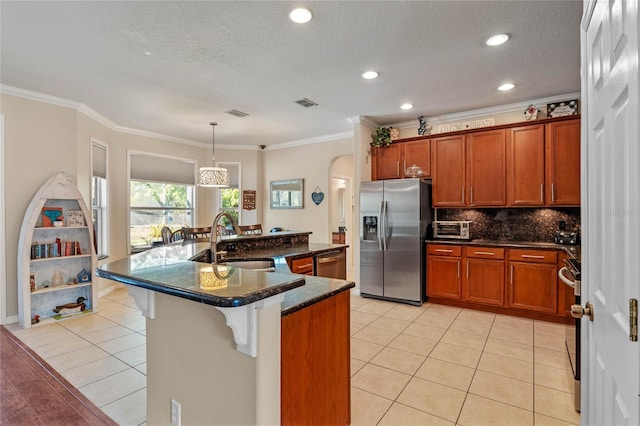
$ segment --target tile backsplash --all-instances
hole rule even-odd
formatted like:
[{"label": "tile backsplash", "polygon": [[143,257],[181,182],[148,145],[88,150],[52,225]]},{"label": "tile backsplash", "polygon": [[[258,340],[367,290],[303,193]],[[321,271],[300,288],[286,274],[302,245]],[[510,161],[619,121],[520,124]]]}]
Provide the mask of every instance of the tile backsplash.
[{"label": "tile backsplash", "polygon": [[512,208],[510,209],[437,209],[437,220],[467,220],[472,221],[471,228],[471,239],[483,239],[521,241],[553,242],[555,233],[558,228],[559,221],[566,221],[566,231],[580,231],[580,208],[546,208],[534,209]]}]

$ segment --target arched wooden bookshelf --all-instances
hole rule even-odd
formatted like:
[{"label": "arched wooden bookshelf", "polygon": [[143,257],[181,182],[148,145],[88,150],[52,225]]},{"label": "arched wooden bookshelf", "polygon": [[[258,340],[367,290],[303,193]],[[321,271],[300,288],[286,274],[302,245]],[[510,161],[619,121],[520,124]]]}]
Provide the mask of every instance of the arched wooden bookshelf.
[{"label": "arched wooden bookshelf", "polygon": [[[36,193],[26,211],[21,228],[18,249],[18,295],[19,323],[22,328],[32,327],[32,321],[37,315],[40,321],[34,325],[44,324],[97,311],[98,305],[98,290],[94,272],[97,266],[97,258],[93,242],[92,215],[71,177],[60,171],[46,181]],[[76,303],[80,296],[84,298],[85,309],[77,312],[72,308],[60,314],[53,311],[57,306]]]}]

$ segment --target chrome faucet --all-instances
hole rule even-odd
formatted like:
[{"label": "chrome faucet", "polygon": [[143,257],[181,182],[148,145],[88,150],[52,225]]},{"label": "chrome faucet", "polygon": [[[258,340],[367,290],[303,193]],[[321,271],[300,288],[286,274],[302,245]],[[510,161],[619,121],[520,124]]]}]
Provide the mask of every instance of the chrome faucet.
[{"label": "chrome faucet", "polygon": [[230,221],[233,228],[237,234],[240,234],[241,232],[237,223],[234,217],[227,212],[221,212],[214,218],[213,223],[211,228],[210,239],[210,248],[211,254],[212,264],[217,264],[217,248],[218,238],[217,231],[218,223],[223,216],[227,218]]}]

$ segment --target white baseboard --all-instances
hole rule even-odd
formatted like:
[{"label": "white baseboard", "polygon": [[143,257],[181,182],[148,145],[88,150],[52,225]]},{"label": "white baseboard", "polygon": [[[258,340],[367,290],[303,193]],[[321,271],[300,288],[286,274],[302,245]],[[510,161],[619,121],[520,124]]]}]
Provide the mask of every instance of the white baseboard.
[{"label": "white baseboard", "polygon": [[117,285],[113,285],[109,287],[99,291],[99,295],[98,293],[99,298],[101,298],[107,295],[116,289]]},{"label": "white baseboard", "polygon": [[18,316],[16,315],[12,316],[7,317],[5,323],[2,325],[6,325],[16,323],[18,322]]}]

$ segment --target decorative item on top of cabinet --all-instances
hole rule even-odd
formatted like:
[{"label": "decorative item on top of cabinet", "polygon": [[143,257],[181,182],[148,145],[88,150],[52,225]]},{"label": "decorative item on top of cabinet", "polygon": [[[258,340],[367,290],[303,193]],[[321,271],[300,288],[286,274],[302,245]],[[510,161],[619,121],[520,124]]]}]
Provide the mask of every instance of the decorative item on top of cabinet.
[{"label": "decorative item on top of cabinet", "polygon": [[525,120],[529,121],[536,120],[538,116],[539,112],[539,109],[533,105],[529,105],[529,107],[524,111]]},{"label": "decorative item on top of cabinet", "polygon": [[392,142],[391,133],[391,127],[379,127],[371,134],[372,141],[370,145],[373,147],[384,148],[390,146]]},{"label": "decorative item on top of cabinet", "polygon": [[[44,324],[74,315],[98,311],[98,289],[92,279],[93,272],[98,264],[93,242],[93,226],[87,226],[92,215],[70,176],[60,172],[48,179],[36,193],[26,211],[20,232],[18,248],[18,319],[21,326],[27,328],[36,323]],[[51,208],[60,209],[63,213],[72,212],[75,219],[71,226],[55,227],[45,227],[41,212]],[[85,309],[60,315],[52,310],[57,307],[77,300],[82,297]]]}]

